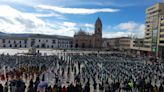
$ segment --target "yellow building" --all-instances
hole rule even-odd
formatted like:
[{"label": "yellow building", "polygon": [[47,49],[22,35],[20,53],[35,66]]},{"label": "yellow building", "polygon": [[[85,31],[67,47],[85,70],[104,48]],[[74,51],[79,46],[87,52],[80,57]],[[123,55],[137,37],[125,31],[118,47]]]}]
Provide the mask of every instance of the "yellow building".
[{"label": "yellow building", "polygon": [[119,40],[120,47],[118,48],[121,50],[125,50],[123,51],[128,50],[131,48],[132,42],[132,38],[128,37],[121,37]]},{"label": "yellow building", "polygon": [[105,48],[107,50],[116,50],[125,51],[130,50],[132,44],[130,43],[132,43],[132,39],[129,37],[119,37],[117,38],[109,38],[104,40],[103,44],[103,48]]},{"label": "yellow building", "polygon": [[159,38],[158,44],[159,56],[163,58],[164,58],[164,15],[162,15],[161,17],[160,15],[159,24],[159,29],[158,29],[159,31],[158,36],[158,40]]},{"label": "yellow building", "polygon": [[145,25],[146,27],[145,31],[144,44],[144,49],[145,47],[147,51],[151,51],[153,54],[154,55],[158,55],[158,51],[159,37],[160,39],[159,34],[163,33],[161,32],[160,31],[160,26],[161,28],[160,23],[160,16],[164,14],[164,3],[159,3],[157,4],[156,4],[146,9],[146,19],[145,23],[146,21]]},{"label": "yellow building", "polygon": [[145,48],[144,45],[144,39],[140,38],[134,38],[136,39],[132,39],[131,47],[129,48],[131,48],[131,52],[132,54],[141,55],[145,56],[149,54],[147,53],[151,51],[149,51],[150,49]]}]

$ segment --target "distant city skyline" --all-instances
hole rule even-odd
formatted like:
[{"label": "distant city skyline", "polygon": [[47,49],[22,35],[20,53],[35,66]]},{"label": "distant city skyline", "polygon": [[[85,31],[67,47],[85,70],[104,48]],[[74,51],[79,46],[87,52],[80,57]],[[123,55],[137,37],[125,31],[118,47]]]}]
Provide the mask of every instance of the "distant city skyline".
[{"label": "distant city skyline", "polygon": [[49,34],[54,35],[73,36],[75,32],[79,31],[80,28],[85,31],[91,33],[93,33],[94,29],[94,24],[97,18],[100,17],[102,21],[103,25],[103,37],[108,38],[109,38],[134,35],[138,37],[143,37],[144,35],[145,25],[145,9],[150,6],[151,6],[156,3],[162,2],[162,0],[143,0],[145,1],[139,0],[107,0],[71,0],[11,0],[13,1],[5,0],[1,0],[0,3],[0,32],[11,33],[30,33]]}]

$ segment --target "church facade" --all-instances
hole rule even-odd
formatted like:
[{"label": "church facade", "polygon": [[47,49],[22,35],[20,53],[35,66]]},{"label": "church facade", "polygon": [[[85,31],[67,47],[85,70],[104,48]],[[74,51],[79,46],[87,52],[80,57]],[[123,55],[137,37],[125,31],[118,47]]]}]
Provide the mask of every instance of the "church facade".
[{"label": "church facade", "polygon": [[95,26],[94,34],[90,35],[90,34],[85,32],[81,30],[79,32],[75,33],[73,40],[73,44],[75,48],[87,48],[92,49],[90,48],[97,49],[101,49],[102,47],[102,23],[100,18],[99,17],[96,21]]}]

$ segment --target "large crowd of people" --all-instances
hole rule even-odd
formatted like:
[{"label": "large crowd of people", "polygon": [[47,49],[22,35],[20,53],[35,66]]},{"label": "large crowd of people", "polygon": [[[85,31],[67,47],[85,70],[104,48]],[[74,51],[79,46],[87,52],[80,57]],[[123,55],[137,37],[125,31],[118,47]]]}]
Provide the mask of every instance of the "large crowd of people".
[{"label": "large crowd of people", "polygon": [[7,55],[1,55],[0,58],[0,92],[164,92],[164,64],[159,62],[160,63],[152,63],[146,58],[140,57],[142,58],[136,58],[129,56],[125,54],[118,53],[116,54],[112,53],[108,54],[102,53],[104,54],[85,54],[85,53],[81,55],[79,54],[58,55],[46,56],[22,56],[13,55],[15,56]]}]

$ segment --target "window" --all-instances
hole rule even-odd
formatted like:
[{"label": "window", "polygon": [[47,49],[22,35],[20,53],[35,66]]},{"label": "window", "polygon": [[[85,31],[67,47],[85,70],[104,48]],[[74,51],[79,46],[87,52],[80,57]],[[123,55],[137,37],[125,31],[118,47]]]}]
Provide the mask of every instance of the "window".
[{"label": "window", "polygon": [[10,43],[10,40],[7,42]]},{"label": "window", "polygon": [[39,38],[39,43],[41,41]]},{"label": "window", "polygon": [[55,47],[53,46],[52,44],[51,48]]},{"label": "window", "polygon": [[37,45],[37,49],[38,48],[41,46]]},{"label": "window", "polygon": [[164,32],[164,29],[160,29],[160,32]]},{"label": "window", "polygon": [[15,43],[16,43],[15,39],[14,42]]},{"label": "window", "polygon": [[71,41],[68,43],[72,44],[74,42]]},{"label": "window", "polygon": [[18,47],[23,47],[21,45]]},{"label": "window", "polygon": [[41,46],[41,48],[45,48],[47,46],[43,43]]},{"label": "window", "polygon": [[164,16],[162,14],[161,19],[162,20],[164,20]]},{"label": "window", "polygon": [[5,39],[1,40],[4,42],[2,43],[5,43]]},{"label": "window", "polygon": [[143,47],[150,48],[150,46],[146,45]]},{"label": "window", "polygon": [[35,42],[35,39],[32,39],[31,43],[31,47],[34,46]]},{"label": "window", "polygon": [[52,40],[52,43],[55,44],[56,42],[56,40]]},{"label": "window", "polygon": [[48,42],[48,40],[45,41]]},{"label": "window", "polygon": [[144,41],[144,43],[151,43],[151,41]]},{"label": "window", "polygon": [[160,37],[163,38],[164,36],[164,35],[161,34]]},{"label": "window", "polygon": [[154,9],[154,7],[150,8],[147,10],[150,11]]},{"label": "window", "polygon": [[11,47],[12,47],[11,43],[10,46]]},{"label": "window", "polygon": [[49,48],[49,45],[47,45],[47,48]]},{"label": "window", "polygon": [[6,47],[5,43],[3,46],[4,47]]},{"label": "window", "polygon": [[164,24],[162,22],[160,26],[164,26]]},{"label": "window", "polygon": [[145,37],[145,39],[150,39],[152,37]]},{"label": "window", "polygon": [[146,23],[150,23],[150,21],[146,21]]},{"label": "window", "polygon": [[27,42],[27,40],[24,40],[24,44],[28,43]]},{"label": "window", "polygon": [[160,43],[164,43],[164,41],[160,41]]},{"label": "window", "polygon": [[25,49],[27,47],[25,44]]},{"label": "window", "polygon": [[151,33],[146,33],[146,35],[149,35]]}]

